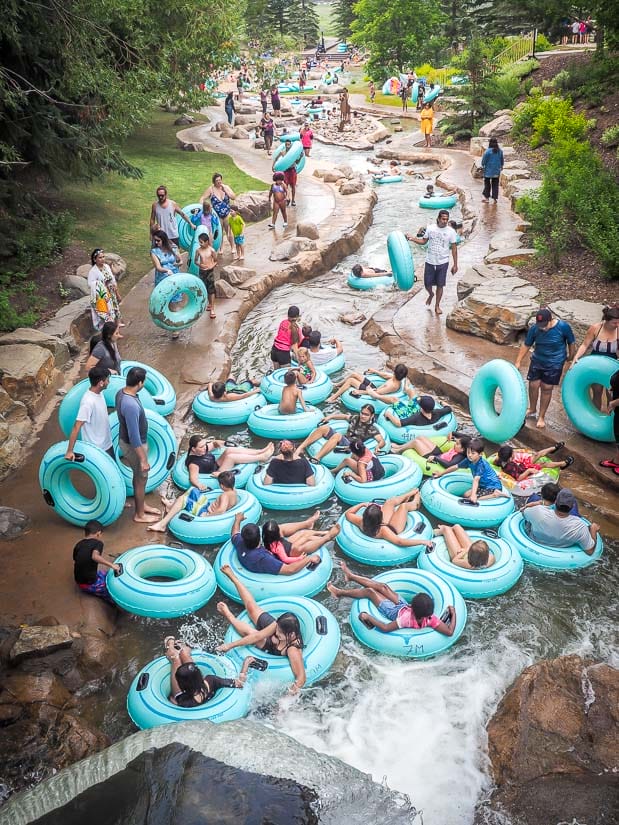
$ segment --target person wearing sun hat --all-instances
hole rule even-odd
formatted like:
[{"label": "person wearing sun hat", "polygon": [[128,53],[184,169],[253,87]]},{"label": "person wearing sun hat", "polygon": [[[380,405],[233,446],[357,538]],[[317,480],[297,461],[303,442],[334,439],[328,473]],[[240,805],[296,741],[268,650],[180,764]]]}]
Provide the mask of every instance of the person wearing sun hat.
[{"label": "person wearing sun hat", "polygon": [[[545,428],[545,417],[554,389],[560,382],[565,364],[573,360],[576,348],[573,330],[567,322],[554,317],[550,309],[541,307],[535,317],[535,323],[529,328],[524,342],[520,348],[514,365],[519,369],[526,354],[533,348],[527,378],[529,385],[529,405],[526,417],[537,417],[537,428]],[[539,414],[536,413],[539,399]]]}]

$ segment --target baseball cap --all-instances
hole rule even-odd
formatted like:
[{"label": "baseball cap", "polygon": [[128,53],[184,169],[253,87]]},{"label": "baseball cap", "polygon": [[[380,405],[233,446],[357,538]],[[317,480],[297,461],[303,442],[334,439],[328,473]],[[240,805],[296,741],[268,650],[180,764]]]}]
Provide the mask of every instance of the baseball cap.
[{"label": "baseball cap", "polygon": [[419,399],[419,405],[421,409],[425,412],[432,412],[435,407],[435,403],[434,399],[430,396],[426,395],[422,395]]},{"label": "baseball cap", "polygon": [[549,323],[552,319],[552,315],[551,311],[547,308],[540,309],[536,315],[536,323],[541,325],[545,325]]},{"label": "baseball cap", "polygon": [[555,505],[556,509],[566,512],[568,512],[577,504],[576,499],[572,491],[568,488],[564,488],[559,491],[556,498]]}]

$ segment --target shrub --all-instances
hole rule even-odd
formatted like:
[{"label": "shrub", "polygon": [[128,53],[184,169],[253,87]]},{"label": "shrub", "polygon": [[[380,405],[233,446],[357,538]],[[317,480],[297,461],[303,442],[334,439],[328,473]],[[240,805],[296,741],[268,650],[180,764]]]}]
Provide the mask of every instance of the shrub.
[{"label": "shrub", "polygon": [[516,103],[520,92],[520,85],[518,79],[512,76],[499,74],[489,79],[486,86],[486,93],[489,99],[491,108],[495,111],[503,109],[512,109]]},{"label": "shrub", "polygon": [[587,133],[589,126],[584,115],[575,113],[570,101],[552,94],[550,97],[531,96],[516,114],[514,120],[514,126],[517,133],[521,134],[530,130],[532,133],[530,139],[531,146],[536,147],[552,141],[572,139],[583,140]]},{"label": "shrub", "polygon": [[607,147],[611,147],[615,146],[619,144],[619,123],[606,129],[603,133],[601,137],[601,142],[603,146]]},{"label": "shrub", "polygon": [[553,45],[543,33],[538,33],[536,37],[536,51],[548,51],[552,49]]}]

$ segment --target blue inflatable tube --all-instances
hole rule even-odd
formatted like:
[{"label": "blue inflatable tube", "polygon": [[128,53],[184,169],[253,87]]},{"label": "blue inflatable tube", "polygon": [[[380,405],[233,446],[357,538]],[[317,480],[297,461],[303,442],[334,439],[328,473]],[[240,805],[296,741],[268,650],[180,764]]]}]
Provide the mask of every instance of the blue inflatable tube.
[{"label": "blue inflatable tube", "polygon": [[161,415],[166,416],[174,411],[176,404],[176,394],[174,388],[171,383],[162,373],[146,364],[136,361],[122,361],[120,373],[125,378],[130,369],[134,367],[139,367],[145,369],[147,373],[144,389],[152,396],[155,402],[155,410]]},{"label": "blue inflatable tube", "polygon": [[[107,574],[107,589],[117,605],[127,612],[142,616],[156,618],[172,618],[189,614],[198,610],[208,602],[216,590],[215,574],[209,562],[200,554],[185,548],[177,548],[159,544],[153,544],[130,549],[114,559],[123,569],[118,575],[111,568]],[[163,581],[156,578],[169,579]]]},{"label": "blue inflatable tube", "polygon": [[303,439],[316,429],[324,414],[317,408],[308,404],[306,412],[299,407],[297,412],[291,415],[280,415],[277,404],[269,404],[251,412],[246,423],[250,431],[259,436],[270,439],[288,438],[292,440]]},{"label": "blue inflatable tube", "polygon": [[415,278],[413,254],[410,245],[403,232],[396,230],[389,233],[387,240],[388,255],[395,282],[399,289],[403,291],[407,291],[412,288]]},{"label": "blue inflatable tube", "polygon": [[195,229],[198,225],[196,222],[197,217],[202,214],[202,203],[192,203],[182,208],[182,212],[193,222],[191,227],[180,215],[176,214],[176,221],[178,237],[180,246],[189,251],[193,243],[194,239]]},{"label": "blue inflatable tube", "polygon": [[201,496],[198,507],[194,507],[190,512],[184,510],[174,516],[169,523],[169,529],[180,541],[196,545],[212,545],[227,541],[230,537],[232,527],[237,513],[241,512],[245,514],[245,518],[241,524],[258,521],[262,512],[262,508],[256,497],[244,490],[239,490],[237,504],[225,513],[213,516],[200,517],[195,513],[199,508],[207,506],[221,495],[221,490],[214,490],[205,493]]},{"label": "blue inflatable tube", "polygon": [[419,85],[418,81],[414,81],[411,88],[411,101],[416,104],[418,99],[419,89]]},{"label": "blue inflatable tube", "polygon": [[263,480],[267,470],[254,474],[247,483],[247,491],[253,494],[264,507],[274,510],[283,510],[288,511],[312,508],[324,502],[333,492],[335,481],[330,471],[322,465],[313,466],[315,477],[315,486],[304,484],[277,484],[265,485]]},{"label": "blue inflatable tube", "polygon": [[[59,425],[64,435],[69,436],[78,415],[80,403],[85,392],[89,391],[90,383],[88,379],[84,379],[73,386],[62,399],[58,412]],[[114,409],[116,394],[127,385],[124,377],[117,375],[111,375],[108,387],[102,392],[108,409]],[[144,387],[138,394],[140,400],[145,410],[149,409],[156,413],[165,405],[160,405]]]},{"label": "blue inflatable tube", "polygon": [[385,470],[385,475],[381,480],[362,483],[353,480],[348,483],[344,481],[345,474],[351,471],[345,468],[338,473],[335,479],[335,491],[338,497],[347,504],[355,504],[377,499],[385,499],[404,494],[418,487],[422,479],[421,469],[413,462],[401,455],[390,454],[377,457]]},{"label": "blue inflatable tube", "polygon": [[619,361],[608,356],[590,355],[582,358],[564,375],[562,386],[562,401],[569,419],[577,430],[593,440],[610,443],[614,441],[613,428],[613,416],[600,411],[594,404],[590,394],[591,385],[598,384],[608,388],[612,376],[619,368]]},{"label": "blue inflatable tube", "polygon": [[[356,526],[349,522],[343,513],[338,522],[341,529],[336,541],[346,555],[363,564],[384,567],[391,567],[410,562],[417,558],[423,549],[423,545],[409,546],[399,546],[391,542],[381,539],[368,537]],[[427,517],[417,511],[408,513],[405,530],[399,536],[405,539],[420,539],[431,540],[433,535],[433,529]],[[359,510],[360,516],[364,510]]]},{"label": "blue inflatable tube", "polygon": [[418,207],[426,209],[449,209],[455,206],[457,202],[457,194],[452,194],[450,195],[434,195],[430,198],[423,197],[418,200]]},{"label": "blue inflatable tube", "polygon": [[392,287],[394,284],[394,280],[393,275],[380,275],[368,278],[366,277],[358,277],[350,273],[347,278],[347,282],[348,286],[354,289],[365,291],[383,286],[388,287]]},{"label": "blue inflatable tube", "polygon": [[457,429],[457,421],[453,413],[449,413],[434,424],[429,424],[426,426],[416,426],[398,427],[385,416],[385,410],[379,414],[378,422],[389,436],[391,440],[397,444],[404,444],[411,440],[421,436],[432,437],[446,437]]},{"label": "blue inflatable tube", "polygon": [[309,570],[307,567],[292,575],[254,573],[246,569],[240,562],[233,544],[230,540],[219,550],[214,565],[218,587],[230,598],[237,602],[242,602],[235,585],[231,581],[220,569],[227,563],[257,601],[272,597],[304,596],[313,597],[324,589],[331,576],[333,564],[329,550],[323,546],[314,555],[321,556],[321,562],[314,570]]},{"label": "blue inflatable tube", "polygon": [[196,396],[192,405],[192,409],[197,418],[207,423],[227,426],[231,426],[246,423],[251,413],[255,410],[266,405],[266,399],[259,393],[235,401],[225,402],[211,401],[207,389]]},{"label": "blue inflatable tube", "polygon": [[304,153],[303,147],[300,140],[292,143],[291,148],[275,161],[273,167],[275,172],[284,172],[296,163]]},{"label": "blue inflatable tube", "polygon": [[[150,468],[146,485],[146,492],[152,492],[166,480],[173,469],[176,458],[177,444],[173,429],[165,418],[149,410],[145,410],[148,425],[147,444],[147,452]],[[114,450],[117,457],[117,465],[125,482],[127,495],[133,495],[133,476],[131,468],[120,460],[119,435],[119,423],[117,414],[113,413],[110,417],[110,425]]]},{"label": "blue inflatable tube", "polygon": [[[330,451],[319,462],[330,469],[337,467],[345,455],[334,451]],[[349,426],[348,421],[336,419],[327,422],[334,431],[345,435]],[[325,443],[325,438],[320,438],[306,449],[310,456],[315,457]],[[391,445],[389,437],[381,427],[377,425],[378,429],[385,441],[385,445],[381,448],[385,452],[389,452]],[[365,442],[369,449],[374,452],[379,448],[375,438],[370,438]],[[350,450],[347,454],[350,455]]]},{"label": "blue inflatable tube", "polygon": [[[330,345],[320,345],[320,351],[333,353],[333,357],[328,361],[316,367],[318,371],[325,373],[328,377],[344,369],[345,365],[345,357],[343,352],[338,354],[335,347]],[[293,358],[291,360],[291,365],[294,367],[298,366],[298,362]],[[320,402],[311,402],[315,404]]]},{"label": "blue inflatable tube", "polygon": [[[346,390],[340,397],[343,404],[346,408],[354,412],[359,412],[363,406],[369,403],[373,405],[377,414],[388,408],[389,404],[365,394],[358,397],[351,395],[351,390]],[[377,389],[385,383],[385,379],[379,376],[370,373],[367,376]],[[402,389],[394,393],[390,393],[389,397],[404,401],[408,399],[406,392]]]},{"label": "blue inflatable tube", "polygon": [[[527,391],[521,375],[517,368],[511,363],[502,359],[493,359],[482,366],[476,373],[472,382],[469,394],[469,407],[473,422],[483,437],[499,444],[512,438],[517,434],[524,424],[528,401]],[[500,389],[503,401],[501,413],[497,413],[495,407],[495,392]]]},{"label": "blue inflatable tube", "polygon": [[[178,460],[174,466],[172,473],[172,479],[177,486],[183,490],[187,490],[192,486],[189,477],[189,471],[185,464],[187,452],[185,452],[180,455]],[[258,464],[254,462],[250,463],[236,465],[233,470],[235,477],[235,489],[241,489],[245,487],[249,479],[257,469]],[[217,479],[211,474],[205,474],[199,473],[199,483],[212,489],[217,488],[218,484]],[[216,449],[211,452],[217,458],[222,454],[223,449]]]},{"label": "blue inflatable tube", "polygon": [[464,598],[477,599],[489,598],[507,592],[517,583],[524,569],[522,559],[515,547],[503,539],[488,535],[482,531],[467,531],[471,541],[484,540],[496,559],[492,567],[470,570],[454,565],[451,561],[444,539],[440,536],[435,539],[434,551],[421,553],[418,558],[418,567],[436,574],[452,584]]},{"label": "blue inflatable tube", "polygon": [[509,491],[503,486],[505,496],[479,500],[478,506],[462,503],[463,493],[470,489],[472,484],[472,477],[469,471],[457,471],[440,477],[427,479],[421,487],[421,496],[424,507],[441,522],[475,528],[488,528],[497,526],[514,511],[514,501]]},{"label": "blue inflatable tube", "polygon": [[[306,403],[315,405],[324,402],[333,390],[333,383],[326,373],[320,369],[316,369],[316,375],[315,380],[311,383],[303,385],[302,390],[303,396]],[[269,403],[274,404],[280,401],[285,386],[284,377],[289,370],[286,366],[266,375],[261,379],[260,390]]]},{"label": "blue inflatable tube", "polygon": [[594,551],[592,555],[588,555],[577,545],[559,548],[542,545],[532,540],[525,529],[525,522],[521,512],[515,512],[502,523],[498,530],[500,537],[516,548],[524,561],[536,567],[549,570],[560,571],[578,570],[590,566],[599,560],[604,551],[602,537],[598,534]]},{"label": "blue inflatable tube", "polygon": [[[39,484],[46,503],[53,508],[60,517],[71,523],[83,527],[89,520],[98,520],[105,526],[113,523],[119,518],[123,511],[126,499],[126,487],[122,476],[115,462],[106,452],[86,442],[77,441],[74,450],[76,461],[69,461],[64,458],[68,445],[68,440],[51,446],[44,455],[39,466]],[[94,486],[95,494],[92,499],[86,497],[75,488],[70,475],[75,472],[84,473]]]},{"label": "blue inflatable tube", "polygon": [[385,175],[381,176],[377,175],[372,177],[372,182],[378,184],[384,184],[400,182],[404,179],[402,175]]},{"label": "blue inflatable tube", "polygon": [[425,659],[443,653],[454,645],[464,630],[467,618],[467,611],[465,603],[461,595],[452,584],[431,572],[412,568],[400,568],[377,575],[374,580],[388,585],[409,604],[414,595],[424,591],[434,599],[434,615],[442,618],[448,606],[454,606],[456,613],[456,628],[452,636],[446,636],[431,628],[417,630],[404,628],[386,634],[376,628],[370,630],[358,619],[359,613],[364,612],[387,624],[387,620],[372,603],[369,599],[354,600],[351,607],[350,620],[354,634],[363,644],[380,653],[412,659]]},{"label": "blue inflatable tube", "polygon": [[[340,630],[336,619],[323,605],[309,598],[297,596],[277,596],[258,602],[261,608],[276,618],[286,612],[292,612],[299,620],[304,644],[303,655],[307,683],[311,684],[322,678],[331,667],[338,653],[340,644]],[[253,646],[232,648],[227,655],[236,663],[240,664],[247,655],[251,655],[268,660],[269,666],[261,678],[282,684],[294,682],[294,677],[287,657],[275,656]],[[225,634],[225,642],[229,643],[239,638],[239,634],[230,626]],[[248,614],[245,610],[237,617],[241,621],[250,622]]]},{"label": "blue inflatable tube", "polygon": [[300,141],[300,132],[293,132],[291,133],[285,133],[279,136],[280,144],[285,144],[286,141],[295,142]]},{"label": "blue inflatable tube", "polygon": [[[239,719],[248,714],[252,696],[252,692],[249,680],[242,689],[232,688],[222,688],[217,691],[212,699],[205,703],[191,708],[180,707],[169,701],[171,690],[171,664],[165,656],[161,656],[144,667],[131,683],[127,699],[127,711],[134,724],[139,728],[144,730],[166,724],[207,720],[211,722],[218,723]],[[219,656],[198,650],[192,650],[192,657],[204,676],[209,675],[216,675],[222,678],[238,678],[240,668],[227,656]]]},{"label": "blue inflatable tube", "polygon": [[[166,276],[152,291],[149,301],[149,310],[154,324],[166,330],[174,332],[189,328],[197,321],[204,311],[208,300],[206,288],[201,280],[197,276],[187,273]],[[169,309],[171,300],[178,292],[187,297],[185,305],[178,311],[173,312]]]},{"label": "blue inflatable tube", "polygon": [[424,97],[424,102],[431,102],[437,98],[441,91],[441,86],[435,83],[434,89],[427,91]]}]

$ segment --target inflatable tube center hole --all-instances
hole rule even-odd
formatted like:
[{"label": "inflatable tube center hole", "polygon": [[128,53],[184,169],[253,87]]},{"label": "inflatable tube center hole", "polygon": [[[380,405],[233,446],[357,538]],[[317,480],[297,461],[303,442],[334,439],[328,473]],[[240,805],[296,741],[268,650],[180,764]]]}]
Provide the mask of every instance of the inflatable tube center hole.
[{"label": "inflatable tube center hole", "polygon": [[472,487],[472,477],[465,479],[449,479],[447,484],[445,485],[445,489],[449,494],[460,497],[468,490]]},{"label": "inflatable tube center hole", "polygon": [[503,409],[507,409],[509,406],[509,399],[505,399],[505,406],[504,401],[503,394],[500,387],[495,387],[490,396],[489,399],[492,406],[497,415],[500,415]]},{"label": "inflatable tube center hole", "polygon": [[75,469],[70,469],[68,475],[68,483],[75,491],[79,495],[89,500],[94,500],[98,494],[97,490],[90,476],[85,472]]},{"label": "inflatable tube center hole", "polygon": [[136,575],[143,579],[155,582],[177,581],[182,579],[186,576],[188,572],[185,565],[174,560],[168,559],[146,559],[135,564],[135,571]]}]

